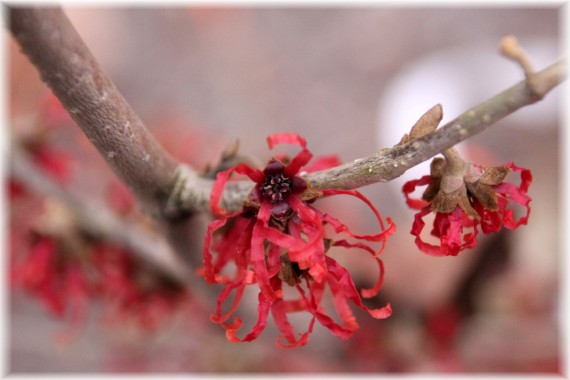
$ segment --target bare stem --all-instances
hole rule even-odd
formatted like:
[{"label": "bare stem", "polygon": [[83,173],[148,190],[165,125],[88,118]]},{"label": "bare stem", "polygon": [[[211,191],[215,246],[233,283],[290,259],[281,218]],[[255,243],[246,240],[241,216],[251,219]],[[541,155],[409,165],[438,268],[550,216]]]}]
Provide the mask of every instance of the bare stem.
[{"label": "bare stem", "polygon": [[[539,101],[555,87],[566,79],[566,62],[562,60],[540,71],[532,74],[532,81],[524,80],[465,112],[447,124],[426,135],[388,149],[383,149],[377,153],[333,168],[305,175],[306,180],[317,189],[353,189],[376,183],[389,181],[398,177],[411,168],[452,147],[458,143],[482,131],[499,120],[521,108]],[[178,192],[174,194],[171,203],[182,209],[187,208],[205,211],[209,210],[209,197],[213,183],[190,175],[181,169],[178,179]],[[239,210],[253,185],[247,182],[234,182],[227,185],[221,201],[222,206],[231,211]]]}]

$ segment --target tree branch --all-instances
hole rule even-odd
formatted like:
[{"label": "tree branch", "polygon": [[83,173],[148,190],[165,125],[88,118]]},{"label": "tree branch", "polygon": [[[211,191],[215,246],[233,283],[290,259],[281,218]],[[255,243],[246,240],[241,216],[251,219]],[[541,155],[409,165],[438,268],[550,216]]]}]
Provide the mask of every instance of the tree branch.
[{"label": "tree branch", "polygon": [[157,143],[111,81],[100,67],[87,47],[60,8],[25,8],[9,7],[9,28],[24,52],[39,71],[44,82],[49,86],[71,116],[119,177],[124,181],[137,197],[146,211],[154,215],[160,215],[171,190],[172,180],[177,164]]},{"label": "tree branch", "polygon": [[441,152],[474,135],[481,132],[494,123],[521,108],[539,101],[551,90],[566,79],[566,61],[560,61],[534,74],[532,83],[524,80],[484,102],[468,110],[453,120],[433,132],[404,144],[396,146],[390,149],[384,149],[371,156],[327,170],[306,175],[306,179],[315,187],[321,189],[329,188],[346,189],[356,188],[378,182],[385,182],[398,177],[411,168]]},{"label": "tree branch", "polygon": [[[14,9],[10,11],[11,30],[25,52],[40,71],[43,78],[113,169],[154,213],[172,219],[193,211],[210,211],[209,202],[213,181],[199,176],[191,167],[175,163],[158,145],[98,65],[89,51],[60,9]],[[396,178],[412,167],[472,136],[520,108],[538,101],[566,78],[565,61],[560,61],[466,112],[444,126],[420,138],[382,150],[373,155],[327,170],[308,174],[304,177],[317,189],[351,189]],[[239,210],[253,185],[251,182],[234,182],[227,185],[221,201],[222,206],[230,211]]]},{"label": "tree branch", "polygon": [[[381,150],[375,154],[327,170],[306,174],[305,179],[317,189],[353,189],[379,182],[384,182],[395,179],[411,168],[466,139],[481,132],[494,123],[521,108],[539,101],[555,87],[566,79],[566,62],[562,60],[531,76],[528,80],[524,80],[486,101],[465,112],[447,124],[426,135],[403,144]],[[167,212],[172,213],[183,209],[209,211],[209,200],[213,182],[200,178],[187,167],[179,167],[175,189],[168,204]],[[230,182],[226,187],[221,202],[222,206],[229,211],[238,211],[254,185],[250,182]]]}]

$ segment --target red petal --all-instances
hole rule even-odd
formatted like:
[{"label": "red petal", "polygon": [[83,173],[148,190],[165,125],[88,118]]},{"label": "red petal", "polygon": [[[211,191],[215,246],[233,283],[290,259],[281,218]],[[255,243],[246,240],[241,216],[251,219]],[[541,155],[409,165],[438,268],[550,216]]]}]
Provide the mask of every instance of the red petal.
[{"label": "red petal", "polygon": [[298,145],[302,148],[306,148],[306,140],[301,136],[294,133],[275,133],[267,137],[267,142],[270,149],[273,149],[275,145],[280,144]]},{"label": "red petal", "polygon": [[219,207],[221,197],[226,184],[227,183],[232,172],[235,172],[246,175],[253,181],[257,183],[263,181],[264,177],[262,170],[254,169],[243,163],[242,163],[223,171],[217,173],[210,197],[210,207],[213,213],[216,214],[225,215],[228,211]]},{"label": "red petal", "polygon": [[318,283],[314,282],[309,285],[311,298],[309,300],[302,291],[301,294],[305,300],[307,305],[307,310],[325,327],[331,331],[334,335],[343,339],[348,339],[353,334],[353,330],[348,329],[335,322],[332,318],[324,313],[325,309],[319,305],[321,296],[322,286]]},{"label": "red petal", "polygon": [[269,276],[271,278],[277,275],[281,268],[281,263],[280,259],[281,253],[281,249],[278,245],[270,244],[267,257],[267,264]]},{"label": "red petal", "polygon": [[361,289],[361,293],[364,298],[371,298],[378,294],[383,284],[384,280],[384,274],[385,272],[383,262],[376,256],[376,252],[368,246],[362,243],[350,243],[344,240],[334,242],[334,246],[341,246],[347,248],[358,248],[363,249],[369,252],[373,256],[379,267],[379,273],[378,280],[372,288],[368,289]]},{"label": "red petal", "polygon": [[299,173],[300,169],[304,166],[310,161],[313,156],[311,152],[307,149],[303,149],[292,159],[284,170],[284,175],[291,177]]},{"label": "red petal", "polygon": [[303,168],[303,171],[310,173],[318,171],[327,169],[341,165],[340,159],[335,155],[330,155],[326,156],[322,156],[317,158],[309,165]]},{"label": "red petal", "polygon": [[71,174],[70,165],[72,161],[71,156],[63,152],[47,146],[39,146],[32,151],[34,161],[52,177],[60,183],[63,184],[67,182]]},{"label": "red petal", "polygon": [[268,229],[267,225],[271,214],[271,204],[268,202],[263,202],[259,211],[257,220],[253,230],[251,244],[251,260],[258,282],[261,291],[269,300],[273,301],[279,298],[282,298],[282,294],[275,293],[270,286],[268,270],[265,259],[265,249],[264,242],[266,237],[264,232]]},{"label": "red petal", "polygon": [[414,192],[417,186],[423,186],[429,184],[431,177],[430,175],[426,175],[417,180],[413,180],[406,182],[403,186],[402,190],[406,198],[406,203],[410,208],[419,210],[423,208],[430,203],[424,201],[420,199],[410,198],[409,195]]},{"label": "red petal", "polygon": [[[514,171],[519,171],[521,176],[521,183],[518,187],[512,183],[504,182],[492,187],[498,195],[497,199],[499,208],[497,211],[491,211],[486,209],[476,201],[474,207],[481,218],[481,226],[484,233],[498,232],[503,224],[504,228],[515,229],[524,224],[527,224],[531,209],[529,204],[532,199],[527,194],[528,189],[532,181],[532,175],[530,170],[516,166],[511,162],[504,165]],[[514,219],[514,214],[513,210],[507,208],[509,200],[526,208],[526,214],[517,220]]]},{"label": "red petal", "polygon": [[381,241],[382,245],[376,255],[380,255],[383,251],[385,247],[386,241],[396,231],[396,227],[391,218],[387,218],[388,228],[386,228],[379,212],[372,204],[369,200],[356,190],[323,190],[324,195],[342,194],[354,196],[363,201],[372,211],[376,217],[380,225],[382,233],[374,235],[357,235],[352,233],[348,228],[348,227],[336,219],[326,214],[322,214],[317,210],[323,220],[331,224],[335,229],[337,233],[342,232],[352,237],[363,240],[374,241]]},{"label": "red petal", "polygon": [[[434,228],[431,234],[440,239],[440,245],[436,246],[425,242],[421,239],[420,235],[425,225],[423,217],[431,212],[427,206],[423,210],[416,214],[412,228],[411,233],[416,236],[415,243],[421,251],[429,255],[436,256],[456,256],[461,250],[474,247],[477,241],[476,238],[478,230],[476,224],[458,207],[451,213],[437,213],[434,222]],[[470,226],[474,228],[474,233],[463,234],[463,228]]]},{"label": "red petal", "polygon": [[518,204],[522,205],[527,206],[532,199],[524,192],[522,191],[513,184],[504,182],[500,184],[493,187],[496,192]]},{"label": "red petal", "polygon": [[[348,299],[352,296],[353,292],[356,293],[359,299],[360,300],[353,282],[348,272],[332,259],[327,260],[327,261],[331,270],[331,276],[328,277],[328,283],[333,295],[333,300],[337,311],[346,328],[352,331],[357,330],[359,326],[353,313],[348,304]],[[335,265],[337,266],[336,268],[332,267]]]},{"label": "red petal", "polygon": [[214,231],[224,226],[230,218],[240,214],[241,213],[236,213],[214,221],[208,225],[205,237],[203,251],[204,273],[205,278],[208,283],[214,283],[215,281],[213,259],[211,251],[211,243]]},{"label": "red petal", "polygon": [[227,339],[231,342],[238,342],[251,341],[256,339],[261,333],[265,329],[270,308],[272,302],[263,296],[261,291],[258,296],[258,319],[256,325],[252,327],[252,330],[242,339],[237,338],[237,331],[241,326],[241,320],[237,317],[232,325],[222,325],[226,330],[226,335]]},{"label": "red petal", "polygon": [[521,183],[519,187],[519,190],[524,193],[527,193],[529,187],[532,182],[532,174],[530,170],[525,168],[516,166],[513,162],[510,162],[504,165],[504,166],[508,167],[512,170],[521,172]]},{"label": "red petal", "polygon": [[[299,339],[296,339],[293,327],[287,319],[288,306],[286,302],[282,300],[276,300],[271,307],[271,312],[277,326],[283,335],[277,338],[276,342],[279,347],[284,348],[292,348],[304,345],[308,342],[308,338],[313,328],[315,318],[312,319],[306,332],[302,334]],[[277,279],[274,282],[275,286],[279,289],[281,288],[281,280]],[[288,344],[284,344],[279,340],[284,337]]]},{"label": "red petal", "polygon": [[213,247],[214,251],[218,253],[214,267],[214,273],[220,273],[226,264],[231,260],[235,261],[236,267],[246,269],[249,259],[248,254],[250,250],[251,240],[255,219],[251,218],[247,218],[237,215],[232,221],[233,225],[229,229]]},{"label": "red petal", "polygon": [[504,208],[508,202],[505,198],[498,197],[499,211],[491,211],[486,209],[477,201],[474,202],[474,208],[478,213],[480,217],[480,222],[482,231],[487,234],[492,233],[498,232],[501,228],[503,222],[503,218],[500,212],[504,214]]},{"label": "red petal", "polygon": [[[217,323],[221,323],[226,321],[235,311],[239,305],[242,298],[245,287],[244,282],[245,275],[238,279],[226,285],[221,292],[217,300],[216,313],[211,315],[210,318],[213,322]],[[222,306],[225,301],[230,295],[235,288],[236,290],[233,302],[231,307],[229,311],[224,315],[222,315]]]},{"label": "red petal", "polygon": [[289,177],[296,175],[299,171],[301,167],[305,166],[309,162],[312,157],[312,153],[306,149],[306,140],[302,137],[293,133],[277,133],[279,134],[274,134],[267,137],[267,141],[270,149],[273,149],[274,146],[278,144],[287,144],[300,146],[303,149],[292,159],[284,170],[284,174]]},{"label": "red petal", "polygon": [[328,268],[331,276],[337,279],[342,287],[345,297],[348,297],[355,305],[368,312],[373,318],[380,319],[388,317],[391,313],[391,308],[389,304],[384,307],[376,309],[369,309],[363,304],[361,299],[347,270],[331,258],[327,257]]},{"label": "red petal", "polygon": [[307,258],[311,261],[309,272],[316,282],[321,282],[327,273],[326,269],[324,245],[324,233],[322,221],[315,209],[314,209],[295,197],[289,197],[288,202],[296,214],[301,223],[289,223],[290,233],[295,233],[300,236],[299,229],[305,233],[308,241],[303,249],[304,253],[303,257],[295,252],[290,255],[290,259],[298,262]]}]

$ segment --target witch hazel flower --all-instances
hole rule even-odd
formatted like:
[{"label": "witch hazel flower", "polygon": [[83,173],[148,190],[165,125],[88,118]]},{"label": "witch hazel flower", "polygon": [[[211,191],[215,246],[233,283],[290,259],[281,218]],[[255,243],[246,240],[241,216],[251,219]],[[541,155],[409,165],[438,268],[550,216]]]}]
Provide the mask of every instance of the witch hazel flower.
[{"label": "witch hazel flower", "polygon": [[77,222],[72,210],[58,201],[48,198],[44,202],[42,211],[32,225],[13,237],[14,241],[10,263],[11,285],[14,289],[21,289],[40,301],[52,316],[67,322],[64,329],[56,334],[57,343],[65,344],[72,343],[86,325],[91,304],[97,301],[102,307],[102,321],[109,325],[115,325],[123,330],[128,326],[134,327],[134,332],[151,333],[159,331],[177,312],[182,311],[190,304],[190,298],[184,287],[160,274],[147,265],[136,260],[133,253],[85,230]]},{"label": "witch hazel flower", "polygon": [[[403,190],[408,206],[419,211],[415,216],[411,234],[415,236],[415,244],[425,253],[435,256],[456,256],[461,251],[476,246],[479,228],[486,234],[500,231],[502,226],[512,230],[527,224],[530,212],[530,197],[526,194],[533,178],[530,170],[516,166],[511,162],[498,167],[483,167],[477,164],[464,162],[459,156],[454,148],[443,151],[444,158],[438,157],[433,160],[430,166],[430,175],[404,183]],[[421,234],[425,226],[424,217],[432,213],[436,214],[430,234],[439,240],[439,245],[430,244],[422,239]],[[519,186],[505,181],[506,176],[511,172],[519,172],[521,180]],[[427,185],[421,200],[410,197],[417,187]],[[512,203],[526,210],[525,214],[516,219]]]},{"label": "witch hazel flower", "polygon": [[[202,274],[208,283],[224,285],[211,320],[224,328],[229,342],[254,341],[265,329],[270,312],[281,334],[276,341],[278,346],[286,348],[306,345],[316,320],[340,338],[348,339],[359,326],[348,302],[366,311],[373,317],[379,319],[388,317],[391,313],[390,305],[371,310],[364,305],[361,297],[370,298],[378,294],[383,283],[384,267],[380,257],[387,238],[395,232],[395,226],[388,217],[386,226],[380,214],[364,196],[355,190],[316,190],[298,174],[339,165],[338,159],[328,156],[307,165],[312,157],[302,137],[292,133],[270,135],[267,140],[270,149],[279,144],[295,145],[302,149],[290,160],[273,157],[261,171],[242,163],[218,173],[211,195],[211,210],[221,217],[208,226],[204,245]],[[372,211],[378,220],[380,232],[374,235],[357,235],[337,219],[313,206],[314,201],[321,197],[340,194],[353,196],[364,202]],[[369,254],[378,267],[378,277],[372,288],[358,292],[348,270],[327,254],[331,247],[355,248]],[[232,172],[245,175],[255,183],[241,211],[229,214],[219,206],[223,190]],[[241,337],[242,319],[235,314],[247,287],[258,288],[258,320],[249,332]],[[289,313],[306,312],[312,315],[306,331],[296,334],[289,318]],[[329,313],[323,301],[326,287],[331,291],[338,322]],[[284,295],[292,292],[284,287],[292,289],[297,298],[290,299]],[[376,250],[371,247],[371,243],[378,243],[381,247]]]}]

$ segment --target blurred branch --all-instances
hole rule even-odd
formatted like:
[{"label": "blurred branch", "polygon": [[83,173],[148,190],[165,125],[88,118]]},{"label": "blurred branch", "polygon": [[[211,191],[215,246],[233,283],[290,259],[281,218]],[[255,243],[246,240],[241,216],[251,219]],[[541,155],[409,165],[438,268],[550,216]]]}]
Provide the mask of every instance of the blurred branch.
[{"label": "blurred branch", "polygon": [[151,233],[147,228],[143,228],[131,223],[127,223],[116,216],[104,205],[91,199],[84,199],[65,190],[44,174],[31,160],[26,152],[12,144],[13,148],[10,163],[10,174],[17,180],[39,194],[53,197],[65,203],[73,213],[78,224],[87,232],[94,236],[101,236],[105,240],[116,244],[128,249],[140,258],[154,266],[157,270],[182,283],[187,283],[194,278],[190,269],[175,253],[167,242],[158,234]]},{"label": "blurred branch", "polygon": [[40,72],[42,80],[49,86],[71,116],[115,172],[129,187],[141,202],[145,210],[159,216],[171,189],[171,183],[177,164],[158,144],[146,129],[141,121],[99,65],[83,41],[60,8],[30,8],[8,7],[9,21],[9,28],[24,52]]}]

